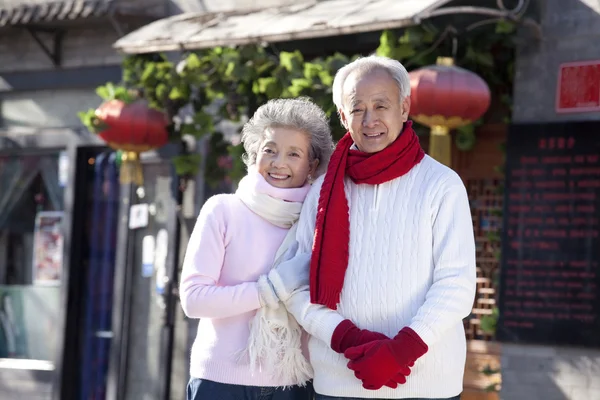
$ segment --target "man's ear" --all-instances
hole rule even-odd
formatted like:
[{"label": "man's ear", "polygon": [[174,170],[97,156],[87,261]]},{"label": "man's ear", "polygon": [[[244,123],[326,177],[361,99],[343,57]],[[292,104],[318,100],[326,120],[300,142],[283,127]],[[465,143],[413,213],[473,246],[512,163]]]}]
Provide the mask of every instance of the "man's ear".
[{"label": "man's ear", "polygon": [[408,120],[411,105],[411,101],[410,96],[406,96],[402,102],[402,121],[405,122]]},{"label": "man's ear", "polygon": [[342,125],[348,132],[349,128],[349,124],[346,116],[342,108],[341,107],[338,111],[339,117]]}]

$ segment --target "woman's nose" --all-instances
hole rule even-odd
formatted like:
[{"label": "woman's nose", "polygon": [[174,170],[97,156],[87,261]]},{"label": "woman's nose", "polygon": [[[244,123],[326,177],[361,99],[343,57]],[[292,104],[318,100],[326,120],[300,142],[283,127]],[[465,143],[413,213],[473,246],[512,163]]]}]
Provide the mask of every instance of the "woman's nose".
[{"label": "woman's nose", "polygon": [[279,167],[283,165],[284,163],[284,159],[283,155],[279,154],[278,154],[274,156],[271,161],[272,166],[277,167]]}]

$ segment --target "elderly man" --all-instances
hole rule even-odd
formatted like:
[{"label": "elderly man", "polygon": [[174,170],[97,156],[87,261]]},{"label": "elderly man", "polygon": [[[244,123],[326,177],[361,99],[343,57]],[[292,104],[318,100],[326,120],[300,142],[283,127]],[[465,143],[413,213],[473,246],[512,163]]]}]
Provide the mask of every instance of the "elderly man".
[{"label": "elderly man", "polygon": [[334,80],[333,95],[342,123],[348,132],[337,145],[325,176],[315,182],[304,204],[297,231],[298,253],[312,253],[309,280],[306,266],[303,278],[311,284],[298,288],[303,271],[282,271],[270,281],[278,295],[298,321],[312,336],[309,342],[310,360],[314,370],[314,386],[318,399],[458,399],[461,393],[466,354],[466,341],[462,321],[471,311],[475,292],[475,246],[467,193],[459,175],[423,153],[408,117],[410,106],[410,82],[406,69],[396,60],[372,56],[354,61],[339,70]]}]

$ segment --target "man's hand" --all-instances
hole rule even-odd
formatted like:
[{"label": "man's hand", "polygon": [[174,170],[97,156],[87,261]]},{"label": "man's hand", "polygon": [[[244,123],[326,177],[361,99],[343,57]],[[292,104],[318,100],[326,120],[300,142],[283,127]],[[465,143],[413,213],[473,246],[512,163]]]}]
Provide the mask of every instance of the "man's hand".
[{"label": "man's hand", "polygon": [[392,339],[383,339],[347,349],[343,354],[351,360],[347,367],[355,372],[355,376],[362,381],[364,389],[378,390],[398,375],[403,375],[405,384],[406,378],[410,373],[410,368],[416,360],[427,352],[428,347],[412,329],[405,327]]},{"label": "man's hand", "polygon": [[[339,324],[334,331],[331,341],[331,348],[338,353],[343,353],[350,348],[381,340],[390,340],[387,336],[381,333],[371,331],[364,329],[360,329],[353,323],[350,320],[346,319]],[[410,373],[410,369],[405,369],[403,374],[398,374],[390,379],[385,385],[391,388],[397,388],[398,384],[402,384],[406,383],[406,376]]]}]

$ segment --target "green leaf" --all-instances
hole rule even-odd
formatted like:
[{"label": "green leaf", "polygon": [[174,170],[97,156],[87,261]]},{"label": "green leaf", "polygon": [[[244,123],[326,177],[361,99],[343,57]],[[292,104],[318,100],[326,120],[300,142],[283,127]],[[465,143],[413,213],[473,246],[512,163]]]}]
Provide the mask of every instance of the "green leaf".
[{"label": "green leaf", "polygon": [[400,37],[398,41],[400,44],[404,44],[417,45],[423,41],[423,33],[420,27],[410,27],[405,30],[403,36]]},{"label": "green leaf", "polygon": [[334,55],[327,58],[325,62],[325,64],[329,70],[329,72],[333,75],[341,68],[350,62],[348,57],[340,53],[335,53]]},{"label": "green leaf", "polygon": [[299,78],[297,79],[292,79],[291,85],[286,90],[286,94],[290,97],[297,97],[301,95],[305,90],[309,90],[312,85],[312,81],[305,78]]},{"label": "green leaf", "polygon": [[189,90],[185,90],[188,88],[182,87],[173,87],[170,92],[169,95],[169,99],[174,100],[186,100],[189,96]]},{"label": "green leaf", "polygon": [[182,134],[190,134],[198,138],[203,136],[208,133],[211,133],[214,129],[213,117],[209,114],[201,111],[194,114],[192,123],[182,125]]},{"label": "green leaf", "polygon": [[194,71],[200,68],[202,64],[201,60],[200,59],[196,53],[192,53],[187,56],[186,61],[185,69],[188,71]]},{"label": "green leaf", "polygon": [[496,25],[495,33],[500,34],[510,34],[514,33],[516,29],[516,25],[513,22],[505,20],[500,20]]},{"label": "green leaf", "polygon": [[148,63],[145,67],[145,68],[140,78],[141,83],[144,85],[148,85],[155,81],[158,69],[156,63]]},{"label": "green leaf", "polygon": [[405,44],[402,44],[397,47],[394,52],[394,58],[401,61],[406,59],[412,57],[417,54],[413,45],[409,43]]},{"label": "green leaf", "polygon": [[472,46],[468,46],[467,51],[465,57],[468,60],[480,65],[488,67],[494,67],[494,62],[492,54],[488,52],[479,52],[475,50]]},{"label": "green leaf", "polygon": [[498,314],[498,309],[494,308],[491,315],[486,315],[481,318],[480,326],[482,330],[486,333],[491,334],[495,334],[497,326]]},{"label": "green leaf", "polygon": [[99,86],[96,90],[96,94],[104,100],[106,101],[114,99],[114,91],[113,84],[110,82],[103,86]]},{"label": "green leaf", "polygon": [[492,369],[490,365],[486,365],[480,372],[484,375],[487,376],[491,376],[500,373],[501,370],[499,369]]},{"label": "green leaf", "polygon": [[160,100],[165,99],[168,94],[168,88],[163,82],[156,87],[156,98]]},{"label": "green leaf", "polygon": [[267,78],[259,78],[257,82],[257,93],[253,86],[253,92],[256,94],[266,94],[270,98],[275,98],[280,96],[281,92],[281,86],[277,78],[271,77]]},{"label": "green leaf", "polygon": [[92,133],[97,134],[108,128],[106,124],[96,117],[95,110],[90,108],[86,111],[78,112],[78,116],[83,125]]},{"label": "green leaf", "polygon": [[459,150],[464,151],[469,151],[473,149],[476,143],[476,139],[475,128],[473,124],[468,124],[468,125],[461,127],[457,129],[457,133],[455,139],[455,144]]},{"label": "green leaf", "polygon": [[376,55],[391,58],[395,58],[395,51],[397,43],[397,38],[393,32],[386,29],[380,36],[380,42],[379,46],[376,51]]},{"label": "green leaf", "polygon": [[232,61],[227,64],[227,67],[224,74],[226,77],[230,78],[234,76],[234,72],[236,69],[236,63]]},{"label": "green leaf", "polygon": [[323,85],[324,85],[330,88],[333,83],[334,79],[334,75],[333,75],[328,71],[322,71],[319,73],[319,77]]},{"label": "green leaf", "polygon": [[228,176],[235,182],[241,180],[246,174],[246,166],[242,160],[242,156],[244,152],[243,144],[241,143],[235,146],[230,144],[227,149],[227,150],[232,160],[232,169],[228,172]]},{"label": "green leaf", "polygon": [[177,175],[187,177],[195,176],[199,172],[200,164],[202,159],[200,154],[194,153],[192,154],[187,154],[173,157],[172,160]]},{"label": "green leaf", "polygon": [[113,97],[118,100],[120,100],[128,104],[132,103],[135,99],[134,98],[128,89],[123,86],[118,86],[114,88]]},{"label": "green leaf", "polygon": [[498,389],[498,384],[496,383],[492,383],[485,387],[484,390],[487,392],[496,392],[500,389]]},{"label": "green leaf", "polygon": [[304,65],[304,72],[303,74],[306,79],[312,80],[318,77],[323,70],[323,66],[316,63],[306,62]]},{"label": "green leaf", "polygon": [[494,232],[490,231],[486,233],[486,237],[490,243],[497,243],[501,240],[499,232]]},{"label": "green leaf", "polygon": [[303,55],[297,50],[293,52],[280,52],[280,65],[288,71],[290,72],[297,71],[301,71],[303,60]]}]

